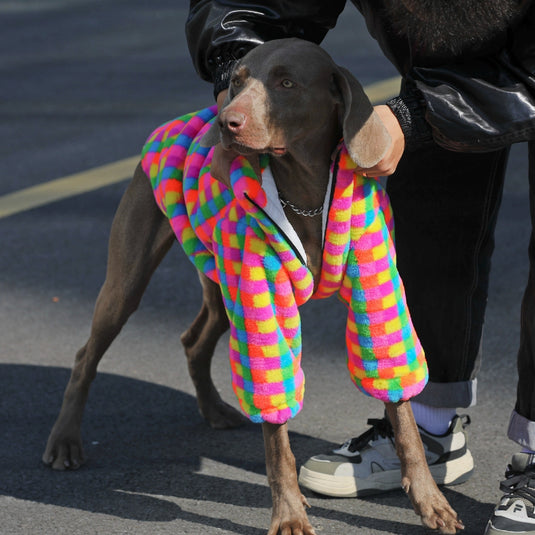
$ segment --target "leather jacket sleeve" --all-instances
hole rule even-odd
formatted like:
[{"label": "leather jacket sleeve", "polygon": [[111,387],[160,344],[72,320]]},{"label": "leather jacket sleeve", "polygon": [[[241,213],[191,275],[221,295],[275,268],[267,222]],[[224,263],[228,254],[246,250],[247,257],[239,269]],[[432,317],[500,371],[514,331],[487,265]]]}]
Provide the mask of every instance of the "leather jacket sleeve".
[{"label": "leather jacket sleeve", "polygon": [[215,94],[228,86],[228,79],[233,63],[251,49],[265,41],[288,37],[296,37],[320,43],[329,29],[335,26],[338,15],[344,8],[345,0],[294,0],[290,1],[280,0],[246,1],[224,0],[190,0],[190,10],[186,25],[186,35],[194,66],[202,78],[215,84]]},{"label": "leather jacket sleeve", "polygon": [[407,108],[405,113],[412,118],[410,130],[417,134],[423,130],[418,124],[418,118],[423,118],[430,127],[433,140],[446,149],[465,152],[485,152],[498,149],[514,143],[535,139],[535,2],[533,2],[518,28],[514,29],[510,45],[496,55],[434,68],[413,67],[406,77],[400,97]]}]

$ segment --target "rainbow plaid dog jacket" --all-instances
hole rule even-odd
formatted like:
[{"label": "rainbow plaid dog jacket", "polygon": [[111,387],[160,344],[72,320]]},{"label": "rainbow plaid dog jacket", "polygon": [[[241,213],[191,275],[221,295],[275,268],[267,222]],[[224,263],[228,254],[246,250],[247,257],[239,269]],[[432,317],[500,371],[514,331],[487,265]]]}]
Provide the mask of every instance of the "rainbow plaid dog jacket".
[{"label": "rainbow plaid dog jacket", "polygon": [[[410,319],[402,283],[396,267],[392,232],[393,220],[388,198],[378,182],[355,174],[355,166],[343,144],[333,168],[332,191],[325,231],[321,279],[315,293],[313,277],[298,252],[266,212],[267,197],[261,183],[246,159],[238,156],[231,168],[232,192],[210,175],[211,150],[200,146],[199,141],[215,116],[216,108],[212,107],[173,120],[161,126],[152,133],[143,149],[142,166],[152,185],[156,201],[167,217],[186,253],[198,269],[220,285],[230,324],[230,359],[233,388],[245,413],[254,422],[284,423],[301,410],[304,391],[304,376],[301,366],[301,328],[298,307],[311,298],[325,298],[337,293],[348,309],[346,335],[348,369],[352,380],[360,390],[384,402],[406,400],[421,392],[427,381],[428,374],[425,356]],[[268,165],[269,156],[261,156],[262,170]]]}]

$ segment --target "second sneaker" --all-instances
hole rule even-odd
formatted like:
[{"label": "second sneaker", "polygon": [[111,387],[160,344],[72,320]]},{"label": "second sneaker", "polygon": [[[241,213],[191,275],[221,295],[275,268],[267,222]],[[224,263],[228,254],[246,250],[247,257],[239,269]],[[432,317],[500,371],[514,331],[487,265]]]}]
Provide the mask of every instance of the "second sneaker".
[{"label": "second sneaker", "polygon": [[[360,497],[399,488],[401,484],[400,462],[395,450],[393,430],[387,419],[371,419],[367,421],[371,428],[358,437],[349,440],[329,454],[323,454],[311,457],[300,469],[299,482],[302,486],[319,494],[336,497]],[[464,428],[470,423],[469,416],[456,416],[445,435],[433,435],[420,428],[419,429],[430,471],[437,484],[450,485],[458,484],[468,480],[472,473],[474,465],[472,455],[468,449]]]}]

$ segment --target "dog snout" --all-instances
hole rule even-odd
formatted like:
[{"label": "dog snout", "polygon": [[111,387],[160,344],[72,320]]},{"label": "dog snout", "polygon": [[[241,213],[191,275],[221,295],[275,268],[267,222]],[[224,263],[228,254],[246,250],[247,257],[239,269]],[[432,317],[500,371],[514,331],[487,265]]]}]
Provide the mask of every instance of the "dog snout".
[{"label": "dog snout", "polygon": [[225,112],[221,118],[222,127],[227,129],[234,134],[238,134],[242,131],[245,126],[247,121],[247,117],[244,113],[237,111],[232,110],[226,113]]}]

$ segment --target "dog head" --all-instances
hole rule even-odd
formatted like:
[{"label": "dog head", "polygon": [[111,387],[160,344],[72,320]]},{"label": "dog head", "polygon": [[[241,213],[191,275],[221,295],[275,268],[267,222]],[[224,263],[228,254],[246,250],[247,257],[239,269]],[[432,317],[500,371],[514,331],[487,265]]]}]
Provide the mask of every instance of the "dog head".
[{"label": "dog head", "polygon": [[200,142],[205,146],[212,146],[220,142],[226,147],[244,154],[252,152],[266,152],[276,156],[284,156],[315,137],[319,143],[336,145],[342,136],[353,160],[362,168],[372,167],[382,159],[391,142],[390,136],[372,106],[359,83],[349,71],[336,65],[328,54],[315,44],[300,39],[282,39],[268,42],[253,49],[234,67],[226,99],[214,124]]}]

